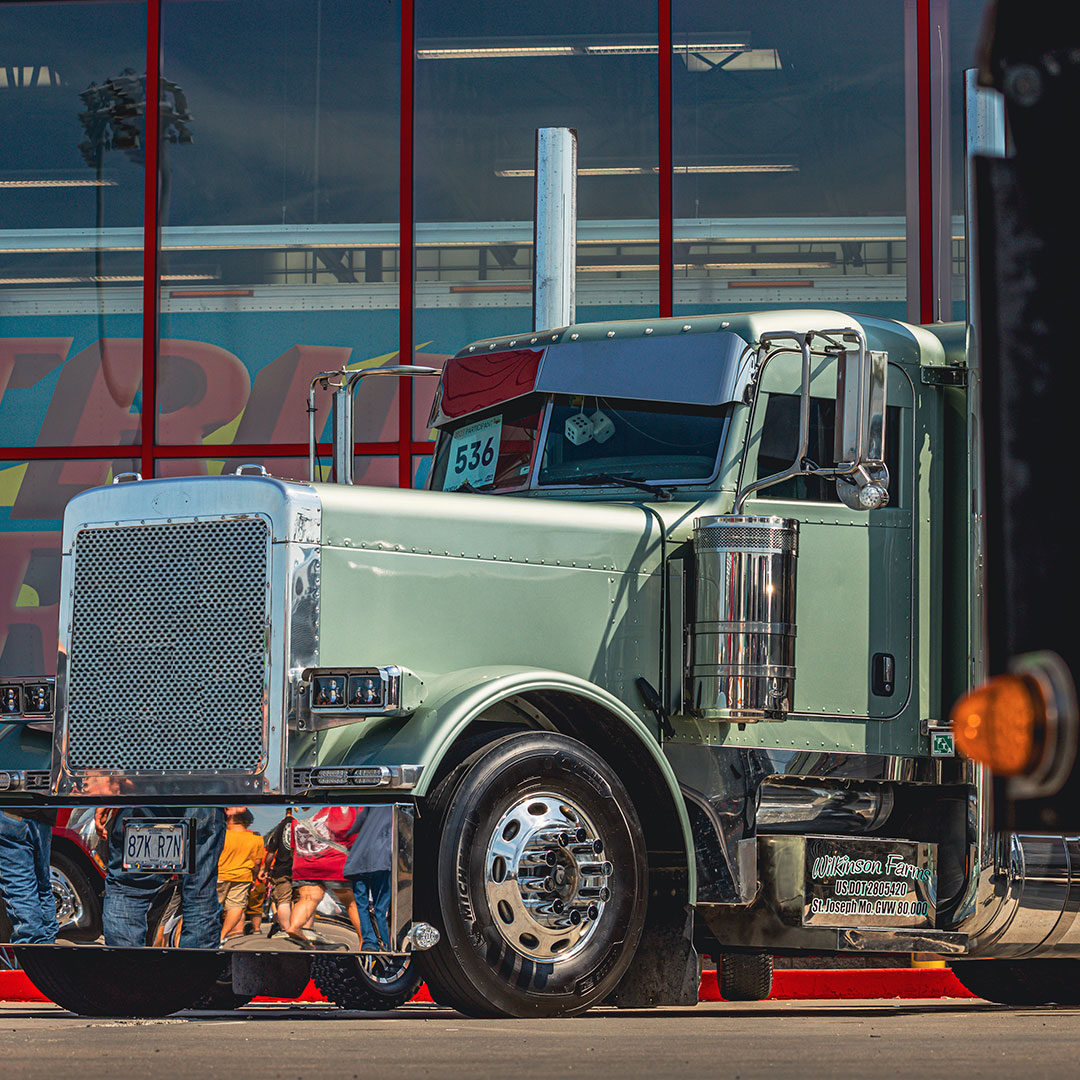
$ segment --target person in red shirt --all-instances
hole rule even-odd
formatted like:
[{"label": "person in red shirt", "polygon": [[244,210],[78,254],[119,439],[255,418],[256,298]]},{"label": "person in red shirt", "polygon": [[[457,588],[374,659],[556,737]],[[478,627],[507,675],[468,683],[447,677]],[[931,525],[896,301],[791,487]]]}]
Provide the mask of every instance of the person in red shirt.
[{"label": "person in red shirt", "polygon": [[345,909],[359,940],[363,939],[356,899],[350,882],[345,881],[344,869],[347,855],[359,824],[359,810],[351,807],[323,807],[309,817],[296,813],[292,818],[293,883],[299,894],[292,908],[291,917],[286,932],[291,939],[305,949],[314,947],[304,932],[304,926],[312,916],[326,892],[332,892]]}]

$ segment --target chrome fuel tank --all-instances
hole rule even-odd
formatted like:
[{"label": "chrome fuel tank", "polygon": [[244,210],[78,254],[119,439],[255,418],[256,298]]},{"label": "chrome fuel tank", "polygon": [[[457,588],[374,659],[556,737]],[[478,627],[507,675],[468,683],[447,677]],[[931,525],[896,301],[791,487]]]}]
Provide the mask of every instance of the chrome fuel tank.
[{"label": "chrome fuel tank", "polygon": [[776,517],[725,516],[698,518],[694,534],[695,579],[691,684],[691,708],[705,718],[738,723],[785,719],[794,701],[796,619],[795,611],[799,521]]}]

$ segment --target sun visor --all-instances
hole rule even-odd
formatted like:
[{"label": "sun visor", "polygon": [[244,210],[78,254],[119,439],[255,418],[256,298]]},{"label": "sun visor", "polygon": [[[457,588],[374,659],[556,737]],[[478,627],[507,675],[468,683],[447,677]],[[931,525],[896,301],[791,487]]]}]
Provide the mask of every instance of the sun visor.
[{"label": "sun visor", "polygon": [[436,427],[534,392],[706,406],[742,401],[750,377],[752,356],[744,339],[730,332],[719,332],[566,343],[543,348],[505,349],[458,355],[447,361],[428,425]]},{"label": "sun visor", "polygon": [[588,341],[549,347],[545,352],[534,387],[538,392],[706,406],[742,401],[751,370],[751,355],[744,340],[736,334],[722,332],[652,337],[617,341]]}]

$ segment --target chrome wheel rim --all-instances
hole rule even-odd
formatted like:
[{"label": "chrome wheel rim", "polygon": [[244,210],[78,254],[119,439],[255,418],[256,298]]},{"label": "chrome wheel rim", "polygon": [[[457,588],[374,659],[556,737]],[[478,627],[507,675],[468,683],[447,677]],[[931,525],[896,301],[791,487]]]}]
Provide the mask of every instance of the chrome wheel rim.
[{"label": "chrome wheel rim", "polygon": [[50,884],[53,897],[56,904],[58,925],[62,929],[72,926],[81,927],[84,914],[83,906],[77,890],[67,876],[54,866],[50,866]]},{"label": "chrome wheel rim", "polygon": [[583,809],[563,795],[542,792],[520,797],[499,819],[488,842],[484,869],[486,895],[494,927],[510,947],[527,959],[555,964],[570,959],[586,946],[611,899],[612,864],[605,858],[604,838]]},{"label": "chrome wheel rim", "polygon": [[373,983],[383,987],[389,986],[401,980],[407,973],[411,958],[407,956],[375,956],[368,954],[360,954],[360,964],[366,975]]}]

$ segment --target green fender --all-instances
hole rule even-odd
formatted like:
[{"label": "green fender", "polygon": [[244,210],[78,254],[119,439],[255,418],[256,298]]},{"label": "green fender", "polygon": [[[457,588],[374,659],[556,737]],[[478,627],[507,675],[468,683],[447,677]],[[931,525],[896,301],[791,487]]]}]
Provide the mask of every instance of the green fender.
[{"label": "green fender", "polygon": [[550,670],[508,666],[492,668],[474,668],[425,679],[425,693],[421,707],[408,718],[363,721],[319,733],[315,758],[319,766],[370,765],[418,765],[424,767],[413,793],[418,797],[425,796],[447,751],[473,721],[499,702],[523,694],[538,691],[561,691],[598,705],[625,724],[653,760],[668,789],[680,823],[687,861],[689,897],[691,904],[696,900],[696,859],[689,818],[676,777],[655,736],[642,719],[617,698],[591,682],[572,675]]}]

